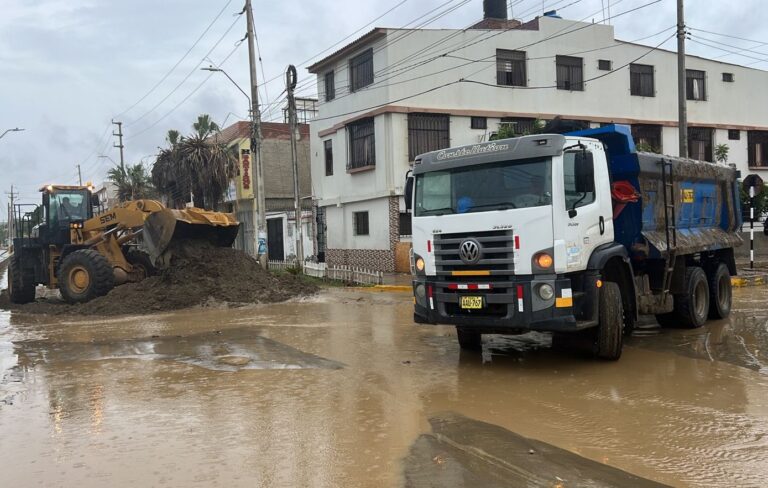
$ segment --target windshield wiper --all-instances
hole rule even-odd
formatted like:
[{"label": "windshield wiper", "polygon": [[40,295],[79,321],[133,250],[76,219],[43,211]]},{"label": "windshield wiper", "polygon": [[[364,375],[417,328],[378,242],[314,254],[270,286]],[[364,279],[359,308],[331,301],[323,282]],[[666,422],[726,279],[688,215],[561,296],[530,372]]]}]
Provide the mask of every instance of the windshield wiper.
[{"label": "windshield wiper", "polygon": [[435,216],[444,215],[450,213],[456,213],[456,210],[452,207],[443,207],[445,208],[429,209],[424,209],[422,215]]},{"label": "windshield wiper", "polygon": [[513,209],[518,207],[514,202],[508,201],[503,202],[499,202],[487,204],[477,205],[472,206],[469,210],[496,207],[498,208],[493,208],[499,210],[504,210],[512,208]]}]

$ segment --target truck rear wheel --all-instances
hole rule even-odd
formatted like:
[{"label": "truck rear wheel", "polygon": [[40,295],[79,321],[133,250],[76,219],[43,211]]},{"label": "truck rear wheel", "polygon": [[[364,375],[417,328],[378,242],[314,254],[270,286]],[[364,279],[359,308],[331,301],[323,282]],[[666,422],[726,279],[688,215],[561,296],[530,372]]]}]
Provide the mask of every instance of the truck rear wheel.
[{"label": "truck rear wheel", "polygon": [[107,259],[95,250],[77,250],[65,257],[60,268],[58,277],[60,290],[63,298],[69,303],[83,303],[99,296],[106,295],[114,286],[114,273],[112,267]]},{"label": "truck rear wheel", "polygon": [[621,357],[623,345],[624,314],[623,305],[620,289],[618,284],[613,282],[604,282],[600,289],[599,300],[599,323],[596,333],[596,356],[602,359],[613,360],[617,360]]},{"label": "truck rear wheel", "polygon": [[9,296],[12,303],[19,304],[23,304],[31,302],[35,300],[36,288],[34,281],[34,271],[23,268],[23,262],[21,254],[14,254],[9,265],[8,280]]},{"label": "truck rear wheel", "polygon": [[471,350],[476,351],[482,349],[482,336],[480,333],[460,327],[456,328],[457,332],[458,340],[461,349],[467,350]]},{"label": "truck rear wheel", "polygon": [[685,279],[685,294],[674,294],[674,312],[657,316],[659,323],[665,327],[674,327],[697,328],[701,326],[706,322],[710,308],[710,292],[706,274],[701,267],[694,266],[686,268]]},{"label": "truck rear wheel", "polygon": [[709,296],[709,318],[714,319],[723,319],[728,317],[731,311],[732,299],[732,289],[730,273],[727,266],[723,263],[719,263],[708,276]]}]

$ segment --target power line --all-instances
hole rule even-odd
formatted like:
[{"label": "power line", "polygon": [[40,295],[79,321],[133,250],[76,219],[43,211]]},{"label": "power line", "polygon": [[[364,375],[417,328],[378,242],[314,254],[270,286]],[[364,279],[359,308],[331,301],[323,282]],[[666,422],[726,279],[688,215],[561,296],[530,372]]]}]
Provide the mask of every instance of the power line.
[{"label": "power line", "polygon": [[[708,47],[720,50],[730,54],[740,56],[760,62],[768,62],[768,53],[761,52],[730,45],[696,35],[691,35],[690,40],[695,43]],[[744,51],[761,55],[767,58],[759,58],[752,56],[743,53]],[[724,46],[735,49],[740,51],[734,51],[718,46]]]},{"label": "power line", "polygon": [[128,126],[132,126],[154,111],[174,94],[198,69],[202,65],[206,58],[212,54],[212,53],[224,39],[234,27],[241,18],[238,16],[211,48],[186,76],[164,97],[150,109],[137,118],[125,124]]},{"label": "power line", "polygon": [[762,41],[735,36],[711,31],[688,26],[689,30],[702,32],[723,37],[731,38],[744,41],[750,42],[762,45],[768,45],[768,41]]},{"label": "power line", "polygon": [[186,58],[199,43],[229,6],[232,0],[228,0],[222,8],[208,25],[205,29],[184,54],[157,83],[138,100],[129,107],[120,113],[114,116],[114,118],[120,118],[141,103],[161,85],[175,70]]}]

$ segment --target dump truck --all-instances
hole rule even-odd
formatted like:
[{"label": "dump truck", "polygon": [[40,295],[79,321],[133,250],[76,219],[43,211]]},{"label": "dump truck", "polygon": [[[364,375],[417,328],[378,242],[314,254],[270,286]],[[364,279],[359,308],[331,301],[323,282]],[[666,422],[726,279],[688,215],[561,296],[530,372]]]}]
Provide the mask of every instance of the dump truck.
[{"label": "dump truck", "polygon": [[114,287],[129,282],[137,282],[170,265],[169,246],[179,239],[196,239],[208,241],[217,246],[231,246],[238,234],[239,224],[232,214],[216,212],[196,208],[174,209],[166,208],[160,201],[146,199],[125,202],[105,210],[90,186],[47,185],[41,188],[42,205],[15,204],[14,209],[15,234],[12,243],[8,282],[10,299],[16,304],[34,301],[37,285],[44,285],[51,289],[59,289],[64,300],[70,303],[81,303],[106,294]]},{"label": "dump truck", "polygon": [[588,343],[597,357],[613,360],[620,358],[624,336],[632,331],[641,315],[655,315],[664,326],[700,327],[709,318],[727,318],[731,308],[731,276],[737,274],[733,249],[740,244],[741,213],[736,170],[731,166],[636,151],[629,126],[613,125],[563,134],[530,135],[431,152],[417,157],[406,182],[406,204],[412,210],[415,323],[455,325],[461,349],[480,348],[482,334],[517,334],[532,331],[552,332],[555,340],[573,344]]}]

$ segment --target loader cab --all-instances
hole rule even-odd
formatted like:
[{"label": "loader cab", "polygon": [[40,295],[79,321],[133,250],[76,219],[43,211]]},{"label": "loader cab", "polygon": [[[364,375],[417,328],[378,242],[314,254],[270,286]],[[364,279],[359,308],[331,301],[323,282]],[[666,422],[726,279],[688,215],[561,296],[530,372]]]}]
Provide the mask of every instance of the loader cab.
[{"label": "loader cab", "polygon": [[88,187],[71,186],[58,186],[50,185],[40,189],[43,193],[43,207],[45,215],[44,223],[40,226],[39,236],[45,243],[55,245],[64,245],[70,243],[70,229],[72,223],[81,223],[93,217],[92,197]]}]

